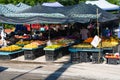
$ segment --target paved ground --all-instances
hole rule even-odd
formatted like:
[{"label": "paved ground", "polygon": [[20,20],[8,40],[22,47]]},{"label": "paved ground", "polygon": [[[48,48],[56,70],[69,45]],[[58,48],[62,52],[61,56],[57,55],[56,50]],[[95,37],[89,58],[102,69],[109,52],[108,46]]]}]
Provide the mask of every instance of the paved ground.
[{"label": "paved ground", "polygon": [[43,63],[45,64],[37,63],[25,63],[27,62],[23,63],[19,62],[0,61],[0,72],[1,70],[0,76],[0,80],[120,80],[120,65],[112,65],[103,63],[101,64],[93,64],[89,62],[90,63],[81,63],[77,64],[65,63],[66,64],[61,63],[57,64],[59,63]]}]

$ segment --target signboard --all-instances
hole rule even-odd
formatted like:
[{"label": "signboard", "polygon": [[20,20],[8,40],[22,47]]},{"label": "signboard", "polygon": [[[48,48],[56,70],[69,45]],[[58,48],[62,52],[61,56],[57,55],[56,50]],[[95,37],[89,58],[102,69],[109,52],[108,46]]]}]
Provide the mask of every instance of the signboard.
[{"label": "signboard", "polygon": [[92,46],[97,47],[101,40],[101,38],[100,38],[96,35],[92,41],[91,44]]}]

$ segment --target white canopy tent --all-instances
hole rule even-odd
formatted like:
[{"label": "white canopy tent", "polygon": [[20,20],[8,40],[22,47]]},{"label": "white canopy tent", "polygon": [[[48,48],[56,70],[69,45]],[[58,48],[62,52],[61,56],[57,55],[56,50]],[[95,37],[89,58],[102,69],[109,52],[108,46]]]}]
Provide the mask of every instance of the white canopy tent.
[{"label": "white canopy tent", "polygon": [[120,8],[120,6],[107,2],[109,1],[103,0],[99,0],[97,1],[86,1],[86,4],[89,4],[96,5],[102,9],[105,10],[119,10]]},{"label": "white canopy tent", "polygon": [[53,7],[65,7],[63,5],[58,2],[46,2],[48,3],[43,3],[42,6],[46,6]]}]

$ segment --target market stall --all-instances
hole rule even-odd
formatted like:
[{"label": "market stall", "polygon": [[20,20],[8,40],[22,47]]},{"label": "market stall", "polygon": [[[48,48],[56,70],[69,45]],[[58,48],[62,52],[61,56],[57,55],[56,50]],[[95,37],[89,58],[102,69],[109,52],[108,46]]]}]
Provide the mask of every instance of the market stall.
[{"label": "market stall", "polygon": [[104,59],[102,58],[105,58],[106,53],[109,54],[110,53],[115,54],[116,52],[119,53],[118,51],[119,47],[118,48],[119,44],[119,41],[112,37],[109,39],[103,39],[105,40],[102,39],[101,43],[98,43],[100,44],[96,47],[94,47],[91,43],[91,41],[94,39],[90,38],[86,39],[84,42],[76,45],[73,45],[73,46],[69,48],[69,50],[71,53],[71,62],[73,63],[88,62],[90,61],[90,58],[92,62],[99,63]]},{"label": "market stall", "polygon": [[44,48],[46,59],[46,61],[53,61],[57,60],[57,59],[69,54],[68,48],[72,45],[74,44],[74,40],[72,39],[61,38],[59,39],[51,40],[53,41],[49,42],[48,45]]},{"label": "market stall", "polygon": [[18,57],[24,54],[23,49],[22,51],[22,47],[15,45],[11,45],[9,46],[8,46],[0,48],[0,59],[3,60],[7,59],[8,60]]},{"label": "market stall", "polygon": [[[52,32],[57,31],[57,27],[56,25],[52,25],[52,27],[51,28],[51,24],[66,24],[68,25],[68,32],[70,30],[69,28],[74,28],[74,26],[72,27],[70,27],[71,25],[77,22],[82,23],[87,23],[91,21],[92,21],[96,22],[97,19],[97,23],[98,24],[98,22],[100,23],[113,20],[116,20],[117,18],[115,15],[108,13],[99,8],[98,7],[83,3],[80,3],[80,4],[69,7],[49,7],[45,6],[37,5],[26,10],[20,13],[14,14],[5,14],[4,16],[0,16],[0,22],[2,23],[17,24],[21,24],[23,25],[24,23],[29,24],[37,24],[39,23],[44,24],[48,24],[47,37],[48,37],[46,41],[52,41],[52,38],[54,44],[48,45],[41,48],[41,46],[39,46],[36,44],[29,43],[25,43],[25,46],[24,44],[24,40],[21,42],[16,43],[23,43],[23,45],[19,44],[19,46],[22,46],[24,51],[25,59],[34,59],[40,56],[41,55],[39,55],[41,51],[38,50],[41,49],[39,50],[43,49],[45,52],[46,60],[50,60],[53,61],[64,55],[70,51],[72,51],[75,53],[79,53],[76,55],[79,55],[78,58],[79,56],[78,60],[81,57],[82,60],[79,62],[87,62],[88,58],[88,54],[86,53],[92,53],[93,59],[92,57],[92,61],[93,61],[97,62],[100,56],[102,56],[97,53],[103,54],[102,53],[104,52],[103,49],[99,48],[90,48],[90,49],[82,47],[72,48],[71,47],[74,43],[77,45],[79,45],[79,41],[78,44],[73,41],[75,40],[69,40],[68,38],[64,39],[55,39],[54,38],[58,36],[56,36],[49,33],[54,33]],[[15,36],[17,37],[21,39],[22,38],[27,36],[19,36],[21,37]],[[97,24],[97,27],[99,30],[99,27]],[[29,42],[31,40],[31,36],[30,38]],[[71,60],[72,58],[74,56],[71,56]],[[62,30],[60,30],[61,32],[62,35]],[[68,33],[66,30],[66,34]],[[80,27],[79,27],[80,29],[82,28]],[[79,39],[81,40],[80,37]],[[85,53],[85,58],[84,56]],[[96,13],[97,11],[97,15]],[[56,32],[55,34],[57,34]],[[69,48],[70,46],[70,50]],[[98,35],[99,37],[99,34]],[[70,35],[69,36],[70,38]],[[52,36],[54,37],[51,37]]]}]

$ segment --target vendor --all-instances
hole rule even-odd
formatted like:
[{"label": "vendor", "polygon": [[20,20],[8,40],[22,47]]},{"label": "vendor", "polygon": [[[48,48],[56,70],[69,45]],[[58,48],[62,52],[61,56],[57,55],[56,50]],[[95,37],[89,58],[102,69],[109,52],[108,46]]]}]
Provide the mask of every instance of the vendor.
[{"label": "vendor", "polygon": [[104,29],[103,30],[102,35],[105,37],[110,37],[111,33],[109,28],[107,27]]},{"label": "vendor", "polygon": [[84,27],[82,27],[82,29],[80,31],[81,38],[83,41],[88,38],[89,33],[88,29],[87,29]]}]

